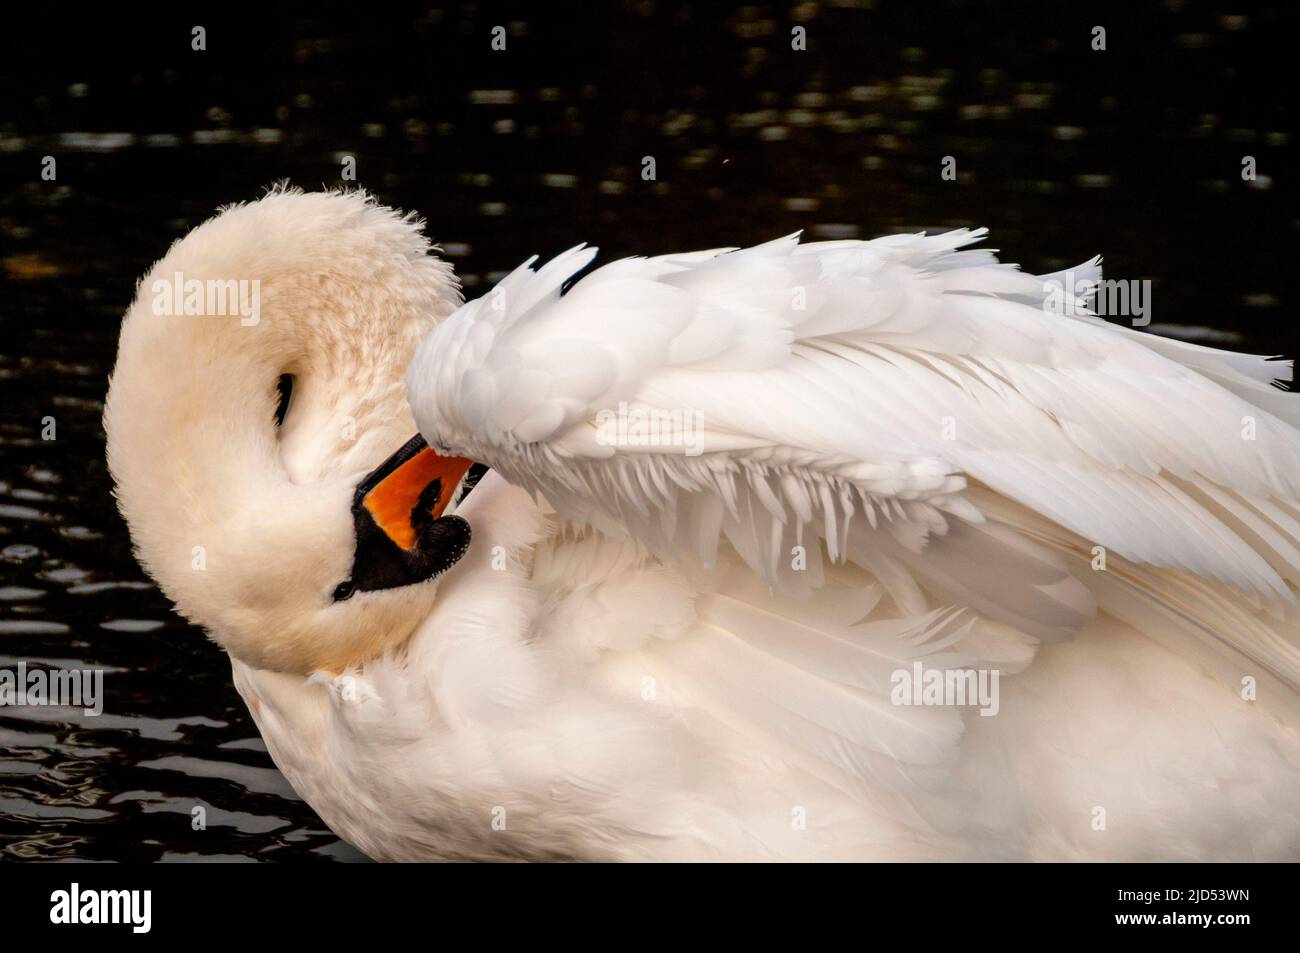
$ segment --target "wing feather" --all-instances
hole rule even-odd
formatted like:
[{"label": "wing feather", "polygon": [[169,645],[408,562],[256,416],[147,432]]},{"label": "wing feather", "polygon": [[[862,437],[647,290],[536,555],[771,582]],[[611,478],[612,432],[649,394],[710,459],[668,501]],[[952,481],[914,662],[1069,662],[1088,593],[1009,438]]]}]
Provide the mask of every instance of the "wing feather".
[{"label": "wing feather", "polygon": [[[1186,344],[1106,323],[1085,309],[1101,273],[1098,258],[1056,275],[1031,276],[970,245],[984,230],[802,244],[792,235],[759,246],[613,262],[560,289],[594,254],[580,245],[533,272],[531,261],[436,327],[419,347],[407,376],[414,418],[429,441],[490,465],[510,481],[542,495],[563,517],[633,539],[704,576],[726,547],[756,574],[757,591],[734,580],[700,603],[703,633],[663,649],[721,711],[858,783],[912,783],[951,755],[962,723],[955,711],[903,712],[878,696],[890,672],[914,656],[956,667],[981,658],[1023,668],[1039,640],[1069,637],[1101,608],[1141,625],[1157,620],[1228,681],[1258,665],[1293,695],[1300,680],[1295,598],[1300,566],[1300,403],[1274,384],[1290,377],[1290,364]],[[885,614],[885,629],[853,628],[822,614],[808,595],[831,581],[845,559],[866,576],[872,611]],[[1054,294],[1072,280],[1063,297],[1074,313],[1053,313]],[[1100,552],[1112,568],[1094,573]]]}]

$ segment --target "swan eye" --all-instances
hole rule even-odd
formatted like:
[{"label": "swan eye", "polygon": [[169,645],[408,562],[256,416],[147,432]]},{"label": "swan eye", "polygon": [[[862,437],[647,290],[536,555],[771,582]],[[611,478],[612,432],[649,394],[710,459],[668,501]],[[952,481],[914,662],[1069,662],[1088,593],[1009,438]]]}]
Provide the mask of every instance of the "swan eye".
[{"label": "swan eye", "polygon": [[289,407],[293,389],[293,377],[289,374],[282,374],[277,381],[277,386],[279,397],[275,415],[277,429],[282,427]]},{"label": "swan eye", "polygon": [[349,579],[339,584],[333,592],[332,597],[335,602],[345,601],[353,595],[355,591],[354,583]]}]

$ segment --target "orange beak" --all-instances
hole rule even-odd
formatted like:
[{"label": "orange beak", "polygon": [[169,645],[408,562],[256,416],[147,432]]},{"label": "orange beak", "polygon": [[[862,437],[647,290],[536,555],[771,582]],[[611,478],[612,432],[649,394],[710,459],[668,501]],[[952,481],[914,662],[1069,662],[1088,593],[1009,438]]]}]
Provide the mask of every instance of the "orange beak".
[{"label": "orange beak", "polygon": [[444,515],[460,483],[473,463],[467,458],[440,456],[418,434],[357,485],[351,508],[355,537],[355,546],[351,575],[336,586],[332,597],[335,603],[349,599],[355,593],[396,588],[428,581],[454,566],[468,551],[473,531],[466,520],[456,515]]},{"label": "orange beak", "polygon": [[415,547],[422,530],[443,514],[473,461],[466,458],[441,456],[427,446],[421,438],[414,438],[388,463],[394,466],[388,473],[375,472],[379,479],[361,498],[361,502],[379,528],[401,549],[410,550]]}]

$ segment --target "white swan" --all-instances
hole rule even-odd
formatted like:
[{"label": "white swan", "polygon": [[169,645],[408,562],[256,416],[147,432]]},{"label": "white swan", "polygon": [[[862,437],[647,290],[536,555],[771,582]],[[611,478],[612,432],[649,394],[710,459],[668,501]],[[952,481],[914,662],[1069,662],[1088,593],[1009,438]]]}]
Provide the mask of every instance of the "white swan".
[{"label": "white swan", "polygon": [[[1044,314],[1044,283],[967,246],[978,232],[799,245],[792,237],[747,250],[616,261],[559,290],[593,255],[577,248],[534,272],[527,265],[463,308],[451,269],[431,254],[417,224],[359,195],[279,192],[223,212],[179,241],[147,276],[125,319],[105,415],[110,467],[141,561],[179,608],[231,654],[235,680],[283,774],[338,834],[375,858],[1258,859],[1300,856],[1297,586],[1300,575],[1300,404],[1269,385],[1285,366],[1127,331],[1092,318]],[[258,281],[258,317],[159,315],[152,288],[183,281]],[[950,691],[985,687],[982,707],[923,703],[932,670]],[[471,457],[494,468],[458,506],[449,500],[468,462]],[[277,381],[288,373],[293,395],[279,427]],[[650,409],[663,412],[654,446],[645,427]]]}]

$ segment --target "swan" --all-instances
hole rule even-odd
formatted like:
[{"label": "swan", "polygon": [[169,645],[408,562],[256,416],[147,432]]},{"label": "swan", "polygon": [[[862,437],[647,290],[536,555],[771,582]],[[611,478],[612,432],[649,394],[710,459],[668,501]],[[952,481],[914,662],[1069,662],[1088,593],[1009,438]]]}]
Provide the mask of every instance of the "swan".
[{"label": "swan", "polygon": [[[228,652],[235,684],[283,775],[338,835],[375,859],[810,860],[1256,860],[1300,857],[1297,588],[1300,584],[1300,402],[1272,384],[1290,365],[1171,340],[1102,322],[1085,307],[1099,260],[1078,267],[1062,314],[1044,306],[1064,276],[1030,276],[972,246],[981,230],[807,244],[794,235],[754,247],[613,261],[573,281],[596,254],[581,245],[538,267],[531,259],[469,304],[416,221],[359,192],[305,193],[284,187],[221,212],[175,243],[143,279],[124,320],[103,418],[116,496],[140,561],[178,609]],[[178,314],[166,304],[181,279],[199,289],[255,281],[257,312]],[[460,491],[472,460],[490,468],[466,496]]]}]

